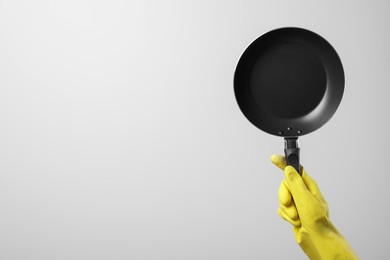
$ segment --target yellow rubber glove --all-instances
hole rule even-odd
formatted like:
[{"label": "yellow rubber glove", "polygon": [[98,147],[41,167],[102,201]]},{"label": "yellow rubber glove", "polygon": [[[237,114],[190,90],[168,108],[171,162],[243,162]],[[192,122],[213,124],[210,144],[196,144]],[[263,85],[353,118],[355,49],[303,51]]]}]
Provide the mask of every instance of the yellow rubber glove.
[{"label": "yellow rubber glove", "polygon": [[279,204],[278,214],[284,219],[293,225],[293,229],[296,240],[302,249],[310,259],[314,260],[321,259],[325,260],[338,259],[358,259],[358,257],[344,237],[340,234],[330,220],[328,206],[315,181],[309,177],[305,170],[301,166],[302,178],[292,166],[286,166],[286,161],[284,156],[276,155],[272,155],[271,160],[275,165],[284,170],[285,177],[280,186],[278,195],[279,199]]}]

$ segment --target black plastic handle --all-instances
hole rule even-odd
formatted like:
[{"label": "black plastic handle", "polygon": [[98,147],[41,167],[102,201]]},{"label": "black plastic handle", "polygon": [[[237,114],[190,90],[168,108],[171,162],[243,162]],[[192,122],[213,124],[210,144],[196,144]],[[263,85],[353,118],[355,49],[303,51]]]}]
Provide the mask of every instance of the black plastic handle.
[{"label": "black plastic handle", "polygon": [[294,137],[290,138],[285,138],[285,147],[284,152],[285,150],[285,156],[287,164],[295,168],[298,173],[301,174],[300,169],[300,149],[298,143],[298,137]]}]

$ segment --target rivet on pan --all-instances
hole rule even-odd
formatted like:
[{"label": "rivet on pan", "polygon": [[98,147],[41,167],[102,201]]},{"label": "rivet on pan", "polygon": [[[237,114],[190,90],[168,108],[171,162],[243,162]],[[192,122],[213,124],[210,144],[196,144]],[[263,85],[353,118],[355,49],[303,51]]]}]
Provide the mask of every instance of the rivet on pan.
[{"label": "rivet on pan", "polygon": [[282,135],[285,134],[281,131],[278,132],[279,135]]},{"label": "rivet on pan", "polygon": [[288,131],[292,130],[292,128],[290,125],[288,128],[287,126],[287,130],[290,130]]},{"label": "rivet on pan", "polygon": [[302,130],[298,130],[297,133],[300,134],[302,133]]}]

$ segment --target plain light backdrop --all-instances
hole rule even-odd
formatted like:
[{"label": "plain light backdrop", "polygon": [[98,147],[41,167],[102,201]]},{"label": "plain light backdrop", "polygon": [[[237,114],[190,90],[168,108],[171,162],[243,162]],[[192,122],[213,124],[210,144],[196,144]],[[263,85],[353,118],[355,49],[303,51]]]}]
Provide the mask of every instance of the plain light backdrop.
[{"label": "plain light backdrop", "polygon": [[321,129],[300,139],[302,157],[301,162],[312,177],[316,179],[330,206],[331,219],[362,259],[388,259],[390,254],[388,243],[389,226],[389,142],[390,2],[386,1],[145,1],[88,1],[84,0],[50,1],[0,0],[0,260],[102,259],[168,260],[303,259],[307,258],[295,241],[290,225],[277,216],[277,191],[284,174],[269,162],[270,154],[283,152],[283,139],[264,133],[252,126],[240,112],[233,95],[233,74],[240,55],[255,38],[272,29],[288,26],[302,27],[316,32],[328,40],[339,53],[346,73],[346,88],[342,102],[334,117]]}]

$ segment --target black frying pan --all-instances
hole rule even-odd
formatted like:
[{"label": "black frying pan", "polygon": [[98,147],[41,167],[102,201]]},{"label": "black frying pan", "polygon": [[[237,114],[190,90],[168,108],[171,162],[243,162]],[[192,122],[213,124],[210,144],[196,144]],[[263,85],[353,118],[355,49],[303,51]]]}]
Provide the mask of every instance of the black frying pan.
[{"label": "black frying pan", "polygon": [[344,89],[344,73],[341,61],[333,47],[323,38],[317,34],[308,30],[299,28],[281,28],[269,32],[261,36],[249,45],[240,58],[234,76],[234,91],[240,109],[250,122],[260,129],[270,134],[285,137],[285,151],[287,163],[300,172],[299,157],[298,137],[316,130],[322,126],[333,116],[341,101]]}]

